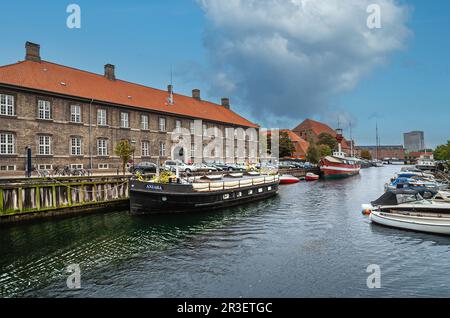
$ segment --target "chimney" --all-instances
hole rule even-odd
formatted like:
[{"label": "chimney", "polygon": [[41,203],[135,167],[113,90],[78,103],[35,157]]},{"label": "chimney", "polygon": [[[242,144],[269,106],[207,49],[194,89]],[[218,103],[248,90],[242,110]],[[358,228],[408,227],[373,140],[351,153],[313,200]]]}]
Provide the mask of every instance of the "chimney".
[{"label": "chimney", "polygon": [[169,94],[173,94],[173,85],[168,85],[168,86],[167,90]]},{"label": "chimney", "polygon": [[108,79],[113,81],[116,80],[115,73],[115,66],[111,64],[106,64],[104,67],[104,76]]},{"label": "chimney", "polygon": [[221,100],[221,104],[224,108],[229,109],[230,109],[230,102],[229,98],[222,98]]},{"label": "chimney", "polygon": [[29,61],[41,62],[40,53],[40,45],[38,44],[33,43],[29,42],[26,42],[25,46],[26,50],[26,55],[25,59]]},{"label": "chimney", "polygon": [[200,94],[200,90],[198,89],[193,89],[192,92],[192,97],[198,100],[201,100]]}]

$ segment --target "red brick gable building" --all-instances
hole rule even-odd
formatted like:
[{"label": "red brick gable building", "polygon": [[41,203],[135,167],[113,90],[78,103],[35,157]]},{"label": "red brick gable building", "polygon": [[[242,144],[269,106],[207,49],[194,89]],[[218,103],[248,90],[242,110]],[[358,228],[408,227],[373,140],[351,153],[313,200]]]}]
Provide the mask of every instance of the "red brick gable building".
[{"label": "red brick gable building", "polygon": [[[306,119],[300,124],[292,130],[296,134],[304,140],[308,141],[312,140],[317,143],[318,137],[321,133],[327,133],[336,138],[336,133],[334,129],[323,123],[309,119]],[[344,138],[342,142],[341,141],[342,150],[350,154],[351,146],[351,143]]]}]

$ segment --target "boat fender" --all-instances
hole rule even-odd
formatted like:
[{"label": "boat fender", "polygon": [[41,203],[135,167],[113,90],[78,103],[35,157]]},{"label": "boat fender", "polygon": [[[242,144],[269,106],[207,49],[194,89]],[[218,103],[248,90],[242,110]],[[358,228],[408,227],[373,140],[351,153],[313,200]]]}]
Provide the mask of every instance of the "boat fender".
[{"label": "boat fender", "polygon": [[365,216],[369,216],[371,214],[371,210],[370,209],[366,209],[362,211],[362,214]]}]

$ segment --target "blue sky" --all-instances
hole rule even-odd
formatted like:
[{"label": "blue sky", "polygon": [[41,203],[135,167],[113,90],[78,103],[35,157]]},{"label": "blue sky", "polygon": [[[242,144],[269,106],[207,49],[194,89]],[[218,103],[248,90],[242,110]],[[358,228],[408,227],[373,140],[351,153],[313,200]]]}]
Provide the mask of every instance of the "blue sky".
[{"label": "blue sky", "polygon": [[[46,60],[102,74],[104,64],[111,63],[116,65],[117,76],[122,79],[164,89],[169,82],[171,65],[173,65],[175,90],[180,93],[189,94],[193,88],[200,88],[204,98],[216,101],[226,93],[211,90],[211,73],[217,70],[207,65],[218,61],[210,56],[217,53],[208,42],[215,29],[211,29],[211,23],[198,2],[191,0],[109,2],[105,1],[45,1],[33,2],[20,0],[1,4],[2,18],[0,22],[3,44],[0,53],[0,64],[8,64],[24,59],[24,42],[31,41],[41,44],[41,56]],[[355,87],[328,100],[328,108],[321,113],[313,114],[313,118],[326,121],[334,127],[338,124],[327,115],[330,109],[342,110],[353,121],[353,134],[358,144],[373,144],[375,139],[375,122],[378,121],[382,144],[402,144],[402,132],[413,130],[425,130],[427,146],[434,146],[450,139],[450,41],[448,35],[450,28],[450,1],[442,0],[427,1],[421,0],[401,1],[411,8],[407,25],[413,34],[405,42],[404,48],[388,54],[385,64],[376,66],[366,75],[359,79]],[[81,29],[67,29],[66,24],[66,6],[71,3],[77,3],[82,9]],[[247,105],[244,99],[230,96],[233,102],[232,108],[264,126],[270,125],[270,121],[258,116]],[[277,122],[282,126],[291,128],[304,119],[300,111]]]}]

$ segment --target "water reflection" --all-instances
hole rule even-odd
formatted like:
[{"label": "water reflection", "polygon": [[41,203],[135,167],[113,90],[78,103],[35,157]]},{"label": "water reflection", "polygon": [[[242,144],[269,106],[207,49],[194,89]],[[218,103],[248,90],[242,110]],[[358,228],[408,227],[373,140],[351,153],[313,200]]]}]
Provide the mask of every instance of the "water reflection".
[{"label": "water reflection", "polygon": [[[52,297],[281,297],[436,296],[446,296],[450,290],[450,279],[447,274],[450,262],[450,238],[387,228],[370,224],[367,218],[361,215],[360,205],[379,197],[383,190],[383,184],[399,167],[362,170],[361,176],[345,180],[305,183],[282,187],[278,196],[269,200],[236,208],[208,213],[143,217],[132,217],[124,211],[9,227],[0,229],[0,283],[2,296]],[[78,263],[82,270],[82,290],[68,290],[65,284],[67,276],[66,265]],[[371,264],[379,264],[382,269],[382,289],[370,291],[366,285],[366,267]]]}]

